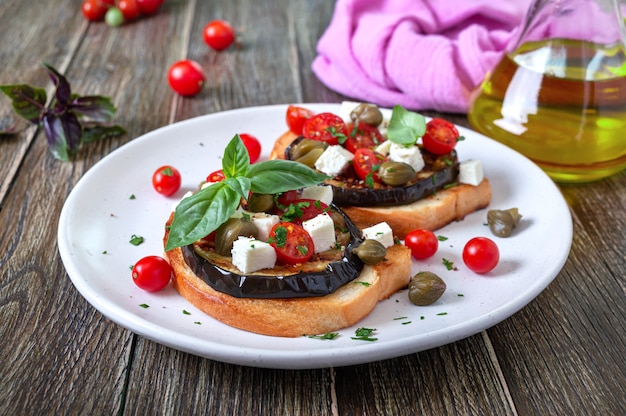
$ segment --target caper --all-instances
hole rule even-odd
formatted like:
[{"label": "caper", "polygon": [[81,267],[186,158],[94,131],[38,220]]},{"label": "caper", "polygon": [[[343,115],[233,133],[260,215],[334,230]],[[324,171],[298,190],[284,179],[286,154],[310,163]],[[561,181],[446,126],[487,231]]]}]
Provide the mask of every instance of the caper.
[{"label": "caper", "polygon": [[415,177],[416,173],[415,169],[410,165],[403,162],[388,161],[381,164],[377,173],[379,178],[386,184],[392,186],[398,186],[403,185]]},{"label": "caper", "polygon": [[382,113],[376,104],[361,103],[350,113],[350,117],[352,121],[358,121],[375,127],[380,125],[383,121],[383,117]]},{"label": "caper", "polygon": [[409,290],[408,295],[411,302],[418,306],[425,306],[430,305],[437,301],[442,296],[446,289],[446,283],[438,276],[431,272],[419,272],[413,277],[409,283]]},{"label": "caper", "polygon": [[320,149],[325,150],[328,145],[327,143],[322,141],[309,139],[302,139],[290,148],[290,160],[296,160],[303,157],[314,149]]},{"label": "caper", "polygon": [[216,230],[215,239],[215,250],[219,255],[229,256],[233,246],[233,242],[238,239],[239,236],[252,237],[256,238],[259,235],[256,227],[252,222],[245,218],[230,218]]},{"label": "caper", "polygon": [[253,212],[271,212],[275,206],[274,195],[268,194],[252,193],[248,199],[248,205],[247,210]]},{"label": "caper", "polygon": [[505,210],[489,210],[487,213],[487,219],[489,227],[493,234],[500,237],[508,237],[519,222],[522,216],[519,213],[517,207]]},{"label": "caper", "polygon": [[383,244],[376,240],[372,239],[365,239],[360,245],[356,247],[353,251],[365,264],[370,265],[376,264],[383,260],[386,254],[387,254],[387,250]]}]

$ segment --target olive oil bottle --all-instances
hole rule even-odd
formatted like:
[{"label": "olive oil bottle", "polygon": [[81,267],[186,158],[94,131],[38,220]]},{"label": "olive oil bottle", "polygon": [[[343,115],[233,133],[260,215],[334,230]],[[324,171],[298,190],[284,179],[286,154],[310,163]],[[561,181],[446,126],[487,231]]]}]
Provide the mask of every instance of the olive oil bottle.
[{"label": "olive oil bottle", "polygon": [[486,78],[473,99],[468,115],[470,123],[474,129],[505,144],[530,158],[555,180],[561,182],[585,182],[603,178],[626,168],[626,57],[623,43],[607,46],[579,40],[552,39],[526,43],[514,52],[507,54]]}]

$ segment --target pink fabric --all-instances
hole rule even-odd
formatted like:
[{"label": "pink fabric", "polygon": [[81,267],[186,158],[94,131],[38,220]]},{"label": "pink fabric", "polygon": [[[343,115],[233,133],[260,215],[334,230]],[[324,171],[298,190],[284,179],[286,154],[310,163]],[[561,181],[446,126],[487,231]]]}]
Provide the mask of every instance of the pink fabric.
[{"label": "pink fabric", "polygon": [[470,91],[480,84],[488,70],[496,64],[524,17],[531,0],[338,0],[329,26],[319,41],[317,47],[318,54],[313,63],[312,68],[317,77],[330,88],[352,98],[385,106],[399,105],[416,110],[430,109],[446,112],[467,112]]}]

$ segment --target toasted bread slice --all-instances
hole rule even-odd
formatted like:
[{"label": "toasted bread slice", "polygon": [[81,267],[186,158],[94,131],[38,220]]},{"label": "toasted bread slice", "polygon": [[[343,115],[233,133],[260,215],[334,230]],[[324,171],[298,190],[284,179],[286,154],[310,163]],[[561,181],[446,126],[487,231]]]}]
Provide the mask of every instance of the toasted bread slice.
[{"label": "toasted bread slice", "polygon": [[380,300],[385,299],[409,283],[411,271],[411,251],[403,245],[394,245],[388,249],[385,260],[373,266],[365,266],[359,277],[352,282],[348,283],[329,295],[317,297],[282,299],[256,299],[235,297],[215,290],[198,277],[185,263],[181,249],[177,248],[165,253],[174,271],[173,284],[177,291],[192,304],[205,313],[230,326],[256,333],[273,336],[294,337],[332,332],[355,324],[369,314]]},{"label": "toasted bread slice", "polygon": [[[460,184],[437,192],[433,195],[409,204],[382,207],[378,206],[365,207],[347,206],[340,207],[359,228],[363,229],[384,221],[390,225],[396,237],[404,239],[409,232],[416,229],[428,229],[432,231],[439,229],[452,222],[461,220],[467,215],[479,209],[487,207],[491,199],[491,190],[489,180],[485,178],[478,186]],[[293,132],[289,131],[277,138],[269,158],[284,159],[285,148],[298,137]]]}]

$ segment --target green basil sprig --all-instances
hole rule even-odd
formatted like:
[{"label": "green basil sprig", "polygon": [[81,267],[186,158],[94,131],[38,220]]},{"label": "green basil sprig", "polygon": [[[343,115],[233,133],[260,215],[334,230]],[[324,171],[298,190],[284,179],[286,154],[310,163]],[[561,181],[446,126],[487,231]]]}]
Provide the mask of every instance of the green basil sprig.
[{"label": "green basil sprig", "polygon": [[247,199],[250,191],[265,194],[275,194],[318,184],[330,178],[300,163],[284,160],[272,160],[256,163],[251,165],[248,153],[239,135],[235,135],[226,147],[222,163],[222,169],[225,179],[202,189],[193,195],[182,200],[176,208],[165,249],[166,251],[179,247],[190,244],[214,231],[231,217],[238,207],[242,198]]},{"label": "green basil sprig", "polygon": [[395,105],[392,110],[392,114],[390,120],[387,130],[387,136],[389,140],[395,143],[405,145],[414,145],[420,137],[424,135],[426,128],[426,124],[424,116],[418,113],[412,112],[399,105]]}]

